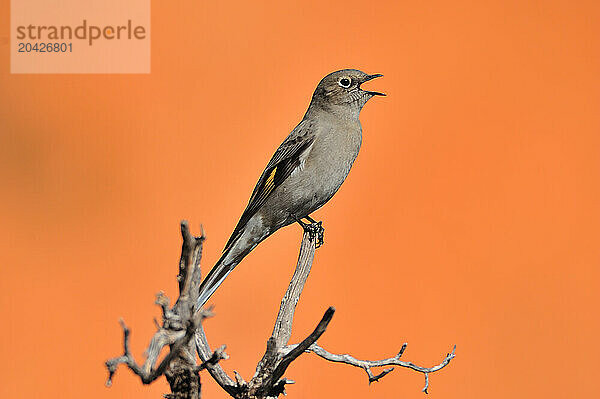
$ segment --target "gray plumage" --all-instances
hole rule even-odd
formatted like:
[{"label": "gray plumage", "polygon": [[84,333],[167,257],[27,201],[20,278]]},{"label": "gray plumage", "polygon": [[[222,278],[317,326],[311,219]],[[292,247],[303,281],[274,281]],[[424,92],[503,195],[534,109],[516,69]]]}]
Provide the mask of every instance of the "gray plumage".
[{"label": "gray plumage", "polygon": [[383,75],[369,75],[358,70],[346,69],[331,73],[321,80],[314,93],[307,111],[302,120],[281,144],[262,173],[246,208],[226,245],[221,257],[202,282],[197,306],[198,310],[210,297],[227,276],[244,257],[262,241],[279,229],[307,217],[332,198],[346,178],[361,146],[362,134],[359,113],[369,99],[382,93],[364,90],[359,86],[364,82]]}]

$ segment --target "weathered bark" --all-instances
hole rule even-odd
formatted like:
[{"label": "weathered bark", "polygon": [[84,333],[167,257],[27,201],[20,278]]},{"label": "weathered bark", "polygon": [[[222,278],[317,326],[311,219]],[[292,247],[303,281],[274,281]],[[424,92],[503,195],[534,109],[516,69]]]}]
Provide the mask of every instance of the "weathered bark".
[{"label": "weathered bark", "polygon": [[[123,355],[105,362],[109,373],[106,385],[111,386],[112,378],[119,364],[126,364],[134,373],[138,375],[144,384],[149,384],[164,374],[170,384],[171,392],[167,397],[181,399],[199,399],[201,385],[199,371],[211,364],[215,364],[226,356],[221,348],[213,353],[206,362],[198,366],[196,361],[195,348],[193,337],[204,319],[212,314],[209,309],[194,313],[193,308],[201,279],[200,263],[204,238],[203,234],[199,237],[195,237],[190,234],[187,222],[181,222],[181,231],[183,241],[177,278],[179,283],[179,296],[174,306],[170,309],[170,301],[162,292],[157,294],[155,303],[162,308],[162,325],[157,325],[158,329],[152,338],[146,352],[146,359],[143,365],[138,365],[129,349],[129,330],[121,319],[121,325],[124,333],[123,350]],[[166,345],[170,347],[169,353],[157,364],[158,358],[161,351]]]},{"label": "weathered bark", "polygon": [[[129,350],[129,330],[121,320],[124,336],[124,352],[122,356],[107,361],[106,366],[109,372],[107,385],[111,384],[112,378],[119,364],[126,364],[147,385],[164,374],[172,391],[164,397],[175,399],[200,399],[201,388],[199,372],[206,369],[214,380],[234,399],[255,399],[276,398],[285,391],[285,385],[295,382],[283,377],[290,364],[303,353],[311,352],[329,361],[343,363],[361,368],[367,373],[369,383],[377,381],[391,372],[393,368],[384,369],[377,375],[373,374],[372,367],[399,366],[422,373],[425,377],[425,394],[429,386],[429,374],[444,368],[455,356],[455,348],[436,366],[427,368],[400,360],[408,344],[403,344],[398,354],[394,357],[377,361],[360,360],[346,354],[341,355],[330,353],[318,345],[316,341],[326,330],[335,312],[334,307],[329,307],[314,330],[301,343],[289,345],[296,306],[310,272],[319,237],[323,231],[320,223],[312,223],[305,231],[302,238],[299,257],[293,277],[282,300],[272,334],[268,340],[265,353],[257,365],[255,375],[247,382],[236,372],[233,380],[219,365],[219,361],[227,358],[223,346],[215,351],[211,350],[202,326],[203,319],[211,315],[210,310],[203,309],[193,313],[201,280],[200,263],[204,234],[197,238],[190,234],[187,222],[180,223],[183,241],[178,278],[180,293],[175,305],[170,309],[168,299],[160,292],[155,302],[162,308],[163,322],[149,344],[146,361],[140,367],[135,361]],[[170,352],[156,365],[160,351],[169,344]],[[200,360],[198,366],[196,351]]]}]

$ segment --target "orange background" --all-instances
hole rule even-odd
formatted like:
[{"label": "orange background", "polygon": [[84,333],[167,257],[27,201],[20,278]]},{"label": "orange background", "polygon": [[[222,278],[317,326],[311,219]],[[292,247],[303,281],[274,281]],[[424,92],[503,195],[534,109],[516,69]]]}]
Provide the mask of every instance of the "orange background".
[{"label": "orange background", "polygon": [[[111,389],[104,388],[104,360],[121,352],[121,333],[117,321],[121,315],[132,329],[132,348],[139,361],[153,331],[154,294],[162,289],[173,298],[176,294],[175,272],[180,248],[179,219],[188,219],[196,232],[202,222],[208,235],[203,266],[211,267],[243,209],[258,176],[276,147],[302,116],[318,80],[330,71],[350,66],[386,76],[368,85],[390,96],[373,99],[363,110],[364,146],[346,184],[317,217],[326,223],[325,246],[319,250],[295,320],[294,342],[308,334],[329,304],[338,310],[320,343],[332,351],[373,359],[394,355],[404,341],[409,343],[404,359],[427,365],[437,364],[455,343],[458,357],[445,369],[431,376],[430,398],[599,397],[596,364],[600,354],[598,313],[600,201],[600,8],[597,1],[531,1],[455,2],[440,3],[306,2],[302,4],[191,2],[181,5],[155,1],[152,5],[152,73],[148,75],[9,75],[8,23],[0,27],[0,149],[1,289],[0,396],[31,398],[156,398],[169,390],[163,380],[148,387],[121,368]],[[292,225],[264,242],[238,267],[212,299],[217,316],[206,323],[211,345],[227,344],[231,359],[222,364],[249,379],[262,352],[297,256],[300,228]],[[307,353],[285,374],[298,382],[287,390],[291,398],[422,398],[423,375],[400,368],[370,387],[359,368],[330,364]],[[208,376],[203,376],[205,398],[227,397]],[[1,21],[9,21],[8,1],[2,2]]]}]

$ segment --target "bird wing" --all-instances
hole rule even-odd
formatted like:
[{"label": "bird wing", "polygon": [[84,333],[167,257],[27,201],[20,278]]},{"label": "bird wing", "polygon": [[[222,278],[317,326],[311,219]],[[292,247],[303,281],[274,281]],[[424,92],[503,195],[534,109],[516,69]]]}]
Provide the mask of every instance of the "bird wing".
[{"label": "bird wing", "polygon": [[256,212],[265,202],[271,193],[288,178],[295,169],[301,166],[301,157],[304,152],[308,150],[314,141],[315,136],[309,125],[306,129],[302,123],[296,127],[278,148],[260,177],[254,189],[248,204],[225,247],[223,252],[226,252],[241,234],[247,223]]}]

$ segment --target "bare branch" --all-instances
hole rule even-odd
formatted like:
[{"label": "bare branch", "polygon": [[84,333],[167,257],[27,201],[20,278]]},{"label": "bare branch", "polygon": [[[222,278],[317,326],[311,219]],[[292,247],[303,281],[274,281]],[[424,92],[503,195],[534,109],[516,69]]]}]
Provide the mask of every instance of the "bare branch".
[{"label": "bare branch", "polygon": [[[119,320],[124,333],[124,352],[122,356],[105,361],[109,374],[106,384],[109,387],[112,383],[112,378],[119,364],[126,364],[135,374],[139,376],[144,384],[149,384],[165,373],[165,371],[170,364],[180,353],[183,348],[188,345],[197,327],[203,319],[210,316],[210,311],[204,311],[198,313],[194,321],[189,324],[186,330],[173,334],[163,329],[159,330],[153,337],[147,351],[147,358],[142,368],[136,363],[129,349],[129,340],[130,330],[125,324],[123,320]],[[171,349],[156,368],[153,367],[161,350],[167,345],[171,345]]]},{"label": "bare branch", "polygon": [[[403,354],[408,344],[403,344],[398,354],[394,357],[376,361],[364,360],[359,360],[348,354],[334,354],[327,351],[314,342],[306,351],[311,352],[329,361],[343,363],[362,368],[367,374],[369,379],[369,383],[375,382],[391,372],[394,368],[385,369],[380,374],[374,375],[371,368],[389,366],[396,366],[408,368],[424,374],[426,382],[423,392],[427,393],[429,382],[429,374],[440,370],[450,363],[455,356],[456,345],[451,352],[447,354],[441,363],[435,366],[428,368],[416,365],[410,362],[401,361],[400,358]],[[299,348],[300,344],[288,346],[283,353],[289,353]]]},{"label": "bare branch", "polygon": [[137,364],[131,354],[129,347],[129,339],[130,331],[122,319],[119,321],[121,326],[123,330],[123,355],[106,361],[105,364],[108,370],[109,374],[106,382],[106,386],[109,387],[112,385],[112,379],[117,369],[118,365],[122,363],[127,365],[132,371],[143,379],[143,375],[141,369]]},{"label": "bare branch", "polygon": [[282,299],[279,311],[271,337],[275,340],[275,347],[280,348],[287,344],[291,336],[293,320],[295,309],[311,270],[316,248],[316,241],[314,237],[311,237],[311,232],[307,231],[303,234],[300,251],[296,268],[284,297]]},{"label": "bare branch", "polygon": [[226,392],[235,397],[235,393],[238,392],[236,384],[222,368],[218,363],[213,364],[209,362],[214,353],[210,348],[202,325],[200,325],[196,332],[195,342],[198,355],[204,364],[206,364],[206,368],[211,376]]},{"label": "bare branch", "polygon": [[226,347],[226,345],[222,345],[222,346],[216,349],[208,360],[204,362],[200,365],[195,368],[195,371],[198,372],[203,370],[207,368],[212,365],[216,365],[220,360],[225,360],[229,358],[229,357],[225,351]]},{"label": "bare branch", "polygon": [[281,378],[290,364],[299,356],[306,351],[309,347],[315,343],[326,330],[334,314],[335,310],[333,307],[329,307],[324,314],[321,320],[313,332],[299,344],[282,357],[277,366],[270,377],[271,384],[273,384]]},{"label": "bare branch", "polygon": [[[200,263],[204,233],[199,238],[191,235],[187,222],[181,221],[181,232],[183,241],[177,279],[179,283],[179,296],[174,306],[170,309],[170,301],[162,292],[156,295],[156,304],[161,307],[163,320],[162,325],[155,321],[158,330],[152,338],[146,351],[146,360],[141,367],[136,363],[129,349],[129,337],[130,331],[121,320],[124,336],[124,350],[122,356],[108,360],[106,364],[109,374],[106,385],[110,386],[115,372],[119,364],[125,364],[138,376],[144,384],[149,384],[164,374],[168,379],[172,392],[165,397],[198,399],[200,392],[200,383],[198,372],[207,367],[213,367],[221,360],[227,357],[224,351],[224,347],[210,354],[204,362],[198,367],[197,363],[192,338],[200,327],[204,319],[212,315],[210,309],[194,312],[200,277]],[[160,362],[156,365],[162,349],[170,345],[170,350]]]},{"label": "bare branch", "polygon": [[185,317],[182,313],[186,313],[189,309],[179,309],[184,303],[186,308],[191,308],[196,303],[191,299],[195,300],[201,275],[200,268],[200,261],[202,254],[202,249],[205,238],[203,230],[201,237],[195,237],[191,235],[187,221],[182,221],[180,225],[182,237],[183,241],[179,266],[179,272],[177,276],[180,294],[174,308],[180,316]]},{"label": "bare branch", "polygon": [[[125,364],[147,385],[163,375],[167,377],[172,392],[164,397],[200,399],[200,381],[198,373],[206,369],[217,383],[232,397],[238,399],[258,399],[275,398],[285,392],[285,386],[295,382],[283,377],[290,364],[305,352],[312,352],[329,361],[347,364],[364,369],[370,383],[377,381],[393,371],[394,367],[384,368],[379,374],[374,374],[373,368],[392,366],[408,368],[425,375],[424,393],[428,392],[429,374],[444,368],[455,356],[455,347],[438,365],[428,368],[400,360],[408,344],[403,344],[396,356],[378,361],[360,360],[348,354],[333,354],[320,347],[316,342],[326,330],[335,312],[334,307],[329,307],[312,333],[297,345],[287,345],[291,335],[294,315],[298,301],[311,270],[316,248],[322,239],[322,227],[320,221],[305,226],[305,230],[295,271],[281,303],[277,318],[265,352],[251,380],[246,382],[239,373],[234,372],[235,381],[220,366],[219,361],[228,358],[224,345],[212,352],[210,348],[202,324],[203,319],[211,315],[210,310],[195,309],[201,278],[200,263],[204,233],[198,238],[191,235],[187,222],[183,221],[180,226],[183,241],[178,273],[179,297],[171,309],[169,299],[162,293],[157,294],[156,303],[162,308],[162,325],[155,321],[158,330],[151,339],[146,352],[146,360],[143,365],[137,364],[129,349],[129,339],[130,331],[122,320],[123,338],[123,354],[106,362],[109,375],[106,383],[109,387],[119,364]],[[169,353],[156,365],[162,349],[170,345]],[[194,349],[198,354],[202,364],[197,364]],[[190,341],[195,334],[195,342]]]},{"label": "bare branch", "polygon": [[179,355],[181,350],[186,347],[194,335],[198,325],[207,317],[212,316],[211,310],[203,310],[198,312],[186,328],[184,336],[179,339],[172,345],[168,354],[163,359],[159,365],[154,371],[156,378],[164,373],[171,361],[175,359],[175,357]]},{"label": "bare branch", "polygon": [[172,344],[183,337],[185,332],[181,330],[171,334],[168,329],[161,328],[152,338],[145,352],[146,356],[146,360],[142,366],[142,370],[145,375],[150,375],[151,371],[155,368],[155,365],[161,352],[164,347]]},{"label": "bare branch", "polygon": [[[267,340],[267,347],[264,355],[257,365],[255,373],[249,384],[251,393],[260,392],[264,393],[272,391],[274,384],[279,384],[278,380],[280,376],[273,379],[273,373],[278,367],[282,359],[279,351],[286,346],[291,335],[294,313],[299,299],[310,272],[316,248],[316,241],[314,233],[306,229],[301,242],[301,246],[295,271],[281,303],[278,314],[271,337]],[[325,328],[333,314],[332,310],[331,314],[325,324]],[[281,386],[280,392],[283,392],[283,386]],[[288,363],[283,370],[287,369]]]}]

